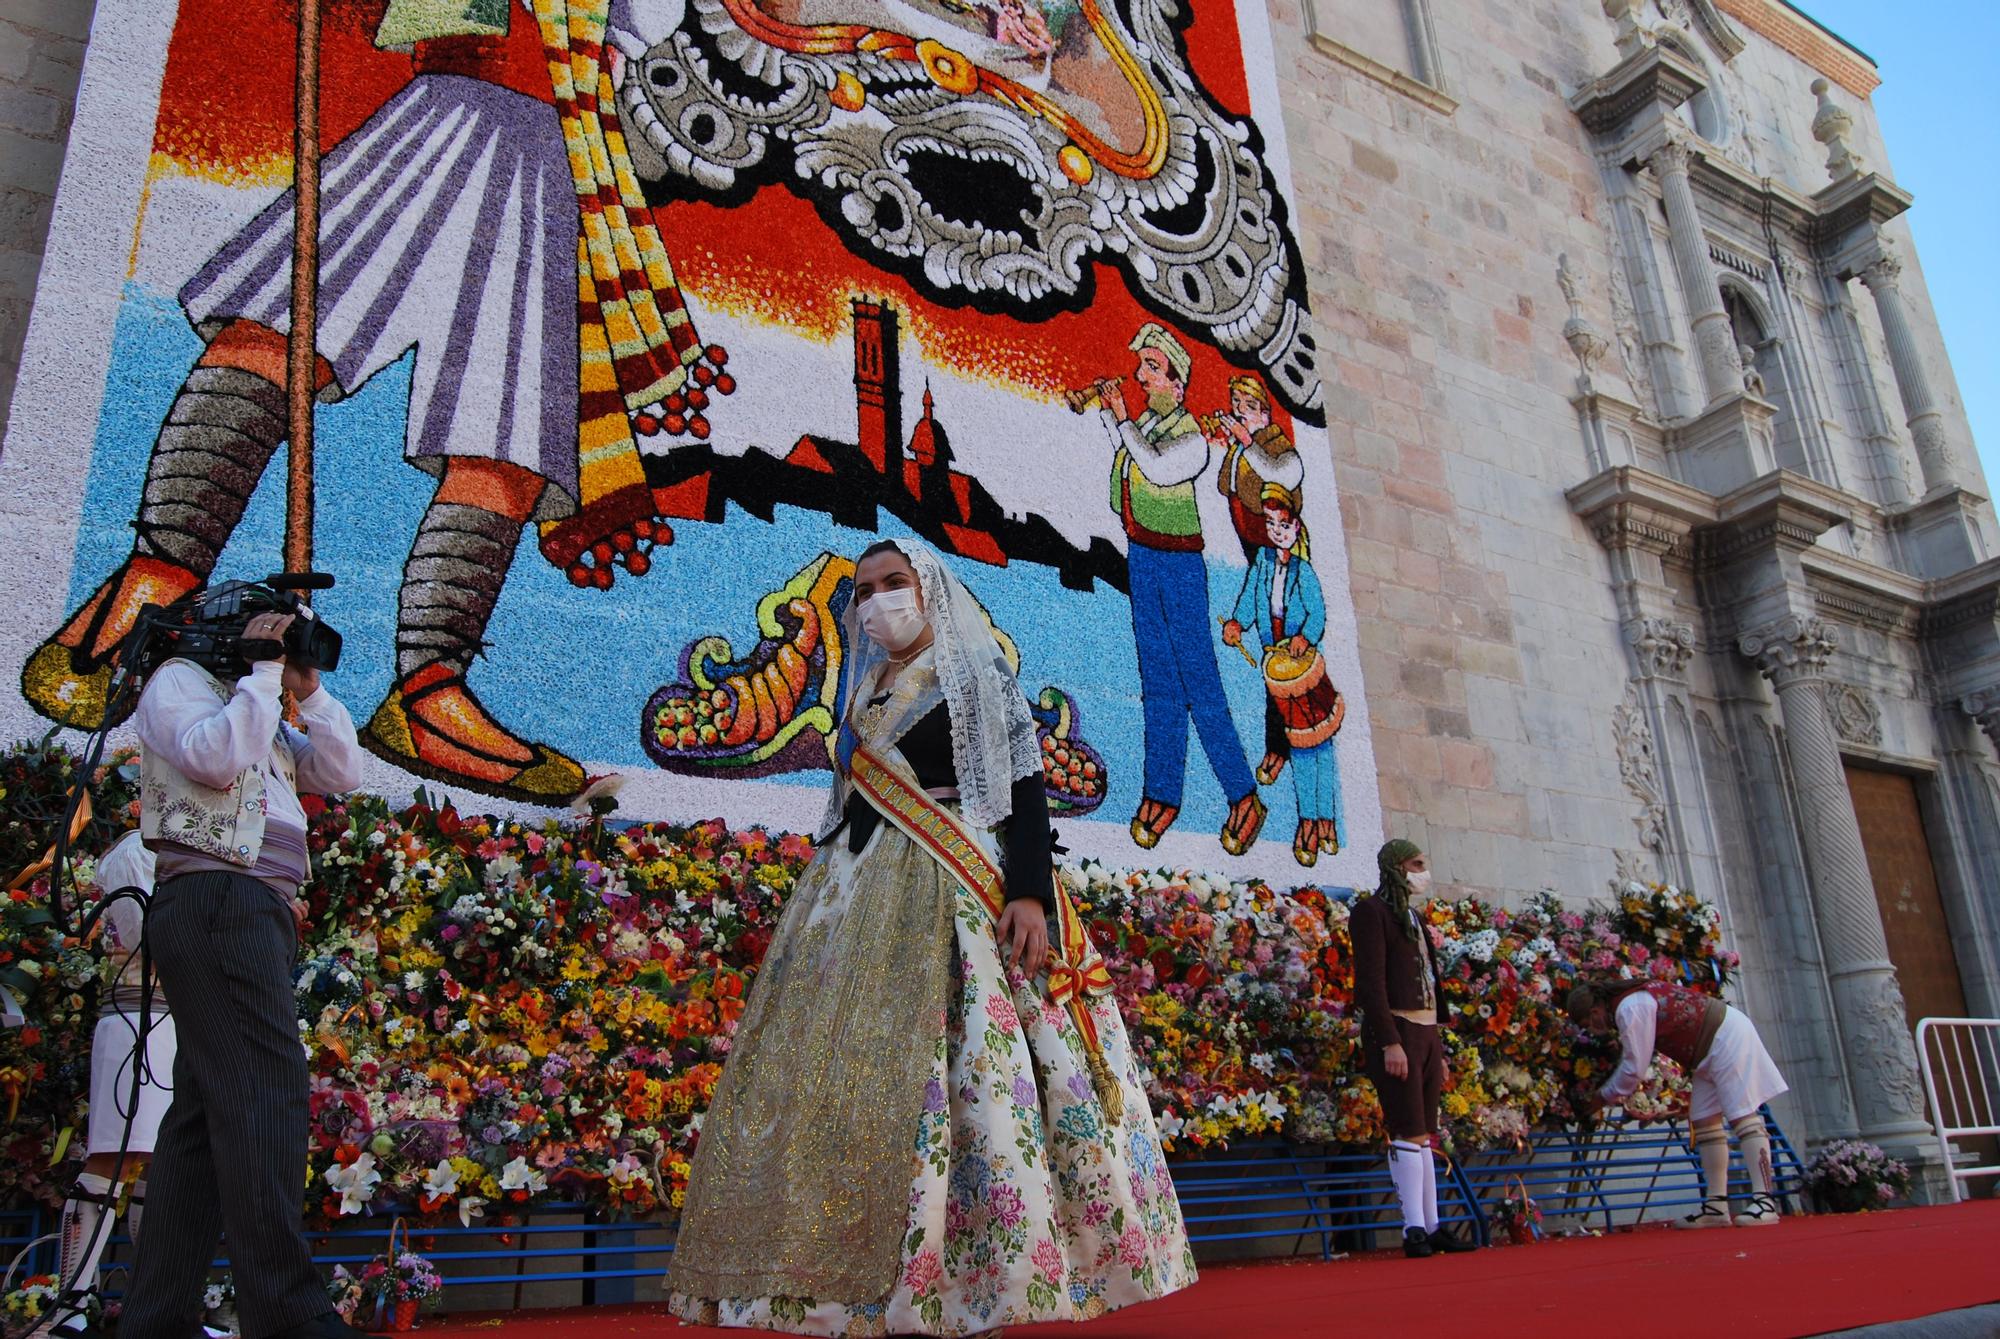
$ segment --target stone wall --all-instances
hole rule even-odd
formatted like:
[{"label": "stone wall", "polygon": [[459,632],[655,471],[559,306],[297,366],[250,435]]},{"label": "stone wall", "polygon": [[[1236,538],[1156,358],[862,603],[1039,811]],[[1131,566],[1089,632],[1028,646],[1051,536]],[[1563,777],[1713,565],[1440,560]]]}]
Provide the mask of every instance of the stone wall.
[{"label": "stone wall", "polygon": [[19,365],[78,89],[94,0],[0,0],[0,425],[5,423]]}]

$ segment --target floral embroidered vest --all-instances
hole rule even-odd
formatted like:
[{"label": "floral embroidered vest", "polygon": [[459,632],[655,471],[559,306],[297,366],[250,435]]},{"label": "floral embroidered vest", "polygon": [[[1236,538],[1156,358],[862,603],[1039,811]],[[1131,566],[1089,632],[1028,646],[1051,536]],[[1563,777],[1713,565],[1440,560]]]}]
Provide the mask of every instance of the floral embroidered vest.
[{"label": "floral embroidered vest", "polygon": [[[227,789],[214,789],[188,777],[150,749],[141,750],[141,837],[149,849],[168,841],[245,868],[254,866],[261,850],[268,808],[267,793],[273,766],[284,783],[295,786],[296,762],[284,731],[279,730],[269,756],[239,774]],[[202,673],[221,704],[228,703],[235,690],[203,669]]]},{"label": "floral embroidered vest", "polygon": [[1653,997],[1657,1006],[1655,1049],[1690,1071],[1704,1059],[1726,1008],[1722,1002],[1672,983],[1656,982],[1647,985],[1644,990]]}]

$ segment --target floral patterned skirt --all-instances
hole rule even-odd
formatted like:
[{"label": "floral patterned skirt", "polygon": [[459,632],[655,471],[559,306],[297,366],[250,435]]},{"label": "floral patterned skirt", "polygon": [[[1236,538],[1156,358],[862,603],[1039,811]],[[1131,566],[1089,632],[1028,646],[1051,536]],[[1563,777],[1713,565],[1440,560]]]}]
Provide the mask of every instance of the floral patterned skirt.
[{"label": "floral patterned skirt", "polygon": [[1068,1012],[1045,1003],[1044,981],[1007,980],[989,916],[963,894],[956,914],[952,984],[913,1145],[909,1210],[903,1229],[900,1278],[888,1297],[838,1300],[808,1297],[698,1298],[672,1294],[671,1311],[689,1323],[829,1336],[968,1335],[1008,1325],[1091,1319],[1113,1309],[1163,1296],[1192,1284],[1197,1274],[1159,1138],[1115,1001],[1094,999],[1091,1009],[1105,1057],[1123,1088],[1124,1120],[1108,1128],[1086,1064],[1082,1040]]}]

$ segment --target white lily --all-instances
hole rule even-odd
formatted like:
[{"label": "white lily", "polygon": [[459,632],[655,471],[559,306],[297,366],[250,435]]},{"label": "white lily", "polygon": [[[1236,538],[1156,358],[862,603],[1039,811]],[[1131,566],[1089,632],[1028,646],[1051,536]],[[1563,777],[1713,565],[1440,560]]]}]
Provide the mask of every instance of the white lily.
[{"label": "white lily", "polygon": [[361,1214],[373,1196],[382,1178],[376,1167],[376,1159],[372,1153],[364,1152],[353,1163],[346,1166],[337,1166],[327,1172],[325,1178],[329,1186],[341,1195],[340,1211],[342,1215]]},{"label": "white lily", "polygon": [[441,1159],[435,1168],[430,1171],[425,1178],[424,1187],[425,1195],[433,1199],[444,1199],[455,1194],[459,1186],[459,1178],[457,1172],[448,1159]]}]

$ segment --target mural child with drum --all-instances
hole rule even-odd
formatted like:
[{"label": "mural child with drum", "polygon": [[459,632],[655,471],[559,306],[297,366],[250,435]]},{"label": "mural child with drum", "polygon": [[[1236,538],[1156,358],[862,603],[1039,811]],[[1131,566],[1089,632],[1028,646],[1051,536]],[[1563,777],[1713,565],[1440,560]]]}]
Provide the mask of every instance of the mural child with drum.
[{"label": "mural child with drum", "polygon": [[1291,753],[1298,817],[1292,851],[1300,865],[1313,866],[1322,850],[1335,855],[1345,842],[1340,781],[1334,739],[1344,719],[1345,705],[1328,677],[1318,644],[1326,629],[1326,608],[1321,584],[1309,561],[1309,543],[1291,494],[1281,483],[1267,482],[1263,490],[1263,525],[1270,542],[1257,552],[1223,632],[1224,643],[1242,649],[1246,630],[1267,629],[1268,639],[1262,665],[1269,702],[1283,722]]}]

